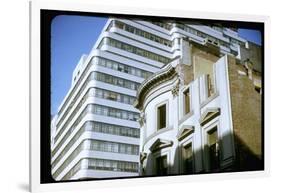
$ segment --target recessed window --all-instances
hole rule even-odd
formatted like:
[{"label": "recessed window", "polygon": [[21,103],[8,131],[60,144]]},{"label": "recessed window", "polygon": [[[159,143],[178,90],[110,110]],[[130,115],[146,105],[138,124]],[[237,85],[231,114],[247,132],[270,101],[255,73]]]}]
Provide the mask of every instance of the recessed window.
[{"label": "recessed window", "polygon": [[209,170],[212,171],[218,171],[219,167],[219,148],[218,137],[217,128],[215,128],[207,132],[207,138],[208,152],[209,166]]},{"label": "recessed window", "polygon": [[190,108],[190,89],[189,88],[185,90],[183,94],[184,98],[184,114],[188,114],[189,113],[191,109]]},{"label": "recessed window", "polygon": [[208,74],[207,77],[207,87],[208,91],[207,89],[208,93],[208,97],[209,97],[214,94],[214,85],[212,80],[211,75]]},{"label": "recessed window", "polygon": [[163,156],[156,158],[156,174],[160,176],[163,175],[167,175],[168,173],[168,168],[167,159],[167,155],[166,155],[164,156]]},{"label": "recessed window", "polygon": [[183,152],[184,168],[184,172],[185,174],[189,174],[193,172],[193,158],[192,143],[189,143],[189,144],[183,147]]},{"label": "recessed window", "polygon": [[117,94],[112,92],[111,92],[108,97],[109,97],[110,100],[116,100],[117,96]]},{"label": "recessed window", "polygon": [[157,129],[159,130],[165,128],[166,128],[166,104],[162,105],[157,108]]}]

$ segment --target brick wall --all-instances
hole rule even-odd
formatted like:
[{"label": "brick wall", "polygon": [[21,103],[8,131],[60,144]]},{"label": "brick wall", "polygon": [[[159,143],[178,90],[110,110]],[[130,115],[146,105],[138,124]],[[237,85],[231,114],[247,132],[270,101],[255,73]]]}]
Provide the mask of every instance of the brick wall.
[{"label": "brick wall", "polygon": [[236,164],[237,170],[253,170],[262,169],[263,165],[262,144],[262,108],[261,104],[262,100],[262,95],[255,91],[253,83],[246,75],[242,75],[237,72],[247,72],[241,64],[237,64],[235,58],[229,55],[228,60],[228,69],[230,85],[231,103],[234,134],[236,154],[237,161]]}]

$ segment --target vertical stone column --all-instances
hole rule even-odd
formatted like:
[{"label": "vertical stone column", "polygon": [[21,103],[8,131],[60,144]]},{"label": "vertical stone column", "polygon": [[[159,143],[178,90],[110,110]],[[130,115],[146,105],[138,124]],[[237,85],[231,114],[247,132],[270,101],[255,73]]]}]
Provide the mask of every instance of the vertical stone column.
[{"label": "vertical stone column", "polygon": [[173,166],[170,170],[170,173],[173,174],[179,174],[180,170],[179,157],[179,141],[178,141],[176,136],[177,136],[179,129],[179,94],[180,80],[177,80],[174,85],[171,91],[173,96],[171,106],[172,110],[173,126],[172,124],[173,129],[172,134],[173,138],[172,139],[174,144],[173,145],[171,152],[171,161],[173,162],[172,165]]},{"label": "vertical stone column", "polygon": [[[202,129],[200,124],[199,121],[195,121],[194,126],[194,151],[194,171],[195,173],[199,173],[203,171],[204,170],[203,161],[203,149],[204,147],[202,146],[203,142],[202,135]],[[200,99],[200,87],[201,81],[198,80],[200,79],[196,79],[192,85],[192,97],[191,95],[192,101],[192,109],[194,113],[194,120],[199,120],[201,116]]]},{"label": "vertical stone column", "polygon": [[181,63],[186,65],[191,66],[192,62],[191,64],[191,45],[187,39],[181,38]]}]

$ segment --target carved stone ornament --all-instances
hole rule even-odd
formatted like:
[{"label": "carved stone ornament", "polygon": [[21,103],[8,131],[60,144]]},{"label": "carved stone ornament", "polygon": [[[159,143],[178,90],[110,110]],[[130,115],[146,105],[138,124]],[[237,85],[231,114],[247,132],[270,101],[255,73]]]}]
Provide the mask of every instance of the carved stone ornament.
[{"label": "carved stone ornament", "polygon": [[170,140],[158,139],[151,145],[151,147],[149,148],[151,152],[155,152],[159,150],[163,149],[167,147],[171,147],[173,145],[173,141]]},{"label": "carved stone ornament", "polygon": [[179,81],[177,81],[177,82],[173,87],[171,91],[173,96],[174,97],[178,96],[179,92]]},{"label": "carved stone ornament", "polygon": [[138,120],[141,127],[144,125],[145,125],[146,121],[146,117],[144,112],[141,112],[139,120]]},{"label": "carved stone ornament", "polygon": [[143,162],[147,157],[147,153],[141,152],[140,155],[140,163],[143,164]]},{"label": "carved stone ornament", "polygon": [[220,115],[220,108],[209,108],[204,111],[206,112],[204,112],[199,120],[199,121],[202,127],[204,125],[211,120]]}]

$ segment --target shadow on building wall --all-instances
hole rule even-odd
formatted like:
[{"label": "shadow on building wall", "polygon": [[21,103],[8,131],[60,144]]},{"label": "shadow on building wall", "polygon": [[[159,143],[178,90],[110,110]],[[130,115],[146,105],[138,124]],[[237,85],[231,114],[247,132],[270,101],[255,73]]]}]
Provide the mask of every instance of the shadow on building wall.
[{"label": "shadow on building wall", "polygon": [[[262,145],[260,148],[260,155],[255,154],[247,144],[247,142],[245,142],[235,135],[234,137],[235,141],[236,163],[235,161],[235,164],[234,171],[249,171],[260,170],[264,170],[264,154]],[[263,144],[263,135],[261,141],[262,143],[260,144]]]},{"label": "shadow on building wall", "polygon": [[[247,142],[242,141],[238,136],[234,135],[235,154],[227,159],[227,165],[225,160],[222,159],[223,155],[223,149],[231,149],[231,147],[222,147],[222,141],[225,139],[229,140],[233,137],[229,135],[230,136],[224,136],[219,142],[219,149],[218,153],[219,161],[218,167],[211,170],[208,167],[208,162],[211,160],[206,159],[208,152],[207,147],[198,150],[193,152],[193,171],[185,172],[183,170],[184,166],[184,162],[181,158],[182,147],[178,146],[175,150],[175,155],[172,159],[174,164],[173,165],[169,164],[168,175],[166,176],[181,175],[201,174],[216,173],[234,172],[253,171],[264,170],[264,154],[262,146],[260,149],[261,154],[257,155],[252,151],[250,146],[248,146]],[[148,154],[147,159],[147,163],[145,172],[142,176],[157,176],[156,173],[155,160],[152,154]],[[147,175],[152,173],[155,175]],[[264,139],[259,139],[262,141]],[[231,160],[231,162],[228,161]]]}]

